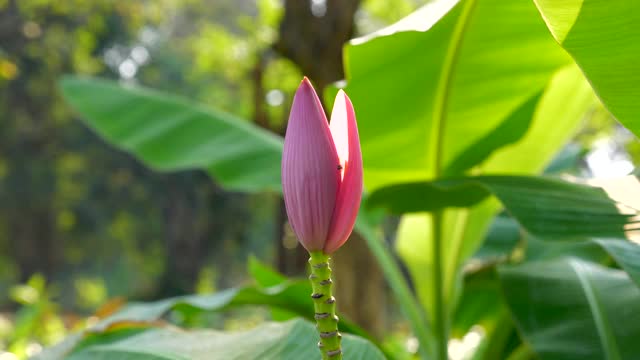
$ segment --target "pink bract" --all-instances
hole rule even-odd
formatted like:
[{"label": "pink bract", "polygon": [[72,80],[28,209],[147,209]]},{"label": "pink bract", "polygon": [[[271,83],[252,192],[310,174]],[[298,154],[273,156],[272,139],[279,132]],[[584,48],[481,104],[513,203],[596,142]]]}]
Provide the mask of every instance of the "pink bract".
[{"label": "pink bract", "polygon": [[301,244],[309,251],[322,251],[330,255],[343,245],[353,230],[361,199],[363,182],[362,158],[354,109],[349,97],[341,90],[337,94],[329,125],[320,101],[309,80],[305,77],[295,95],[290,115],[285,138],[282,165],[282,176],[284,199],[290,223]]}]

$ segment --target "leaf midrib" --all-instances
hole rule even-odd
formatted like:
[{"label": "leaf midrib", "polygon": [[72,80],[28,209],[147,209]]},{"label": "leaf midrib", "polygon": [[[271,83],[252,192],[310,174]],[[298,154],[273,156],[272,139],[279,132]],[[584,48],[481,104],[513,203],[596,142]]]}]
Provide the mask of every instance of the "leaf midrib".
[{"label": "leaf midrib", "polygon": [[[447,114],[446,111],[449,101],[454,73],[454,67],[457,62],[472,13],[477,0],[466,0],[454,28],[450,43],[446,53],[442,71],[439,79],[433,116],[436,138],[433,166],[433,175],[435,179],[439,178],[443,172],[444,144]],[[454,274],[459,261],[461,249],[465,230],[457,232],[453,240],[452,253],[454,256],[453,264],[446,260],[444,264],[444,278],[445,298],[448,297],[451,272],[451,265],[454,265]],[[466,229],[468,218],[468,208],[462,215],[461,224],[457,225],[461,229]],[[434,216],[433,221],[443,221],[443,216]],[[430,239],[433,241],[440,241],[437,239]],[[434,256],[439,256],[442,254],[434,254]]]},{"label": "leaf midrib", "polygon": [[612,332],[609,319],[606,317],[606,313],[598,299],[597,293],[592,286],[590,280],[580,271],[585,268],[577,261],[571,258],[568,263],[579,281],[590,309],[593,317],[603,350],[608,360],[621,360],[614,334]]},{"label": "leaf midrib", "polygon": [[436,100],[434,103],[433,122],[435,129],[435,156],[433,176],[438,179],[442,172],[442,167],[446,119],[446,109],[448,105],[451,88],[454,72],[454,67],[457,62],[472,12],[475,7],[476,0],[462,0],[465,1],[457,22],[456,22],[443,64],[441,75],[438,81],[438,85],[436,93]]}]

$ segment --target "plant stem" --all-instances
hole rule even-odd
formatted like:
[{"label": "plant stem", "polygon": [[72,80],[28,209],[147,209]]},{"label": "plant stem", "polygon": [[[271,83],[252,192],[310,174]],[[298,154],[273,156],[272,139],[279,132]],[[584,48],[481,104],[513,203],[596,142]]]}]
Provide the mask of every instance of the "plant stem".
[{"label": "plant stem", "polygon": [[[435,158],[433,164],[433,178],[438,179],[444,174],[444,155],[447,118],[447,112],[454,80],[455,70],[468,29],[477,0],[467,0],[459,3],[462,8],[452,32],[441,70],[437,85],[432,113],[434,128],[432,141],[433,145],[429,142],[429,151],[433,151]],[[434,269],[434,327],[437,345],[436,360],[448,360],[448,310],[445,306],[444,299],[442,255],[442,226],[443,214],[441,209],[433,212],[432,218]]]},{"label": "plant stem", "polygon": [[311,296],[314,303],[315,313],[315,317],[320,338],[318,346],[322,354],[322,360],[342,360],[341,340],[342,336],[338,330],[338,317],[335,310],[335,299],[332,293],[331,269],[329,265],[329,256],[321,251],[311,252],[309,261],[311,270],[310,280],[312,285],[313,292]]},{"label": "plant stem", "polygon": [[434,359],[434,348],[435,340],[430,319],[426,316],[412,292],[406,279],[403,275],[398,264],[392,255],[392,251],[385,242],[382,236],[380,229],[372,221],[364,209],[361,209],[356,224],[356,229],[363,237],[367,241],[369,248],[374,256],[377,260],[397,300],[401,310],[407,319],[412,329],[415,336],[419,341],[418,352],[422,360]]},{"label": "plant stem", "polygon": [[437,360],[448,360],[448,335],[447,312],[444,302],[443,273],[442,258],[442,210],[436,210],[432,216],[432,235],[433,253],[434,259],[433,263],[434,269],[433,289],[434,295],[434,328],[436,336],[436,342],[437,346],[436,357]]}]

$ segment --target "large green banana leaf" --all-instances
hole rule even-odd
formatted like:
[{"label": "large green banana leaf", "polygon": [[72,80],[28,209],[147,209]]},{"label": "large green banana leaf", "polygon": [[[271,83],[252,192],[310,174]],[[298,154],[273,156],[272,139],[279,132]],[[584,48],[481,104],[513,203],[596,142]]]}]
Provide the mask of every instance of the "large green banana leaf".
[{"label": "large green banana leaf", "polygon": [[640,25],[640,2],[635,0],[534,0],[545,22],[556,40],[573,57],[588,79],[602,101],[614,116],[637,136],[640,136]]},{"label": "large green banana leaf", "polygon": [[[365,186],[371,191],[385,185],[472,173],[502,173],[531,174],[542,170],[556,152],[572,135],[594,98],[592,91],[571,59],[552,39],[531,0],[435,0],[388,28],[352,41],[345,49],[346,90],[356,107],[365,167]],[[459,266],[478,247],[499,204],[490,200],[466,209],[446,210],[442,217],[445,302],[452,306]],[[431,312],[433,308],[433,240],[430,230],[431,216],[427,214],[404,216],[401,223],[396,247],[409,268],[424,306]]]},{"label": "large green banana leaf", "polygon": [[282,148],[281,138],[240,119],[220,111],[209,109],[181,98],[138,87],[124,87],[110,81],[95,79],[68,77],[60,83],[66,100],[81,114],[88,125],[111,144],[136,156],[151,168],[162,171],[176,171],[188,169],[205,169],[222,185],[229,189],[250,192],[268,190],[280,191],[280,163]]}]

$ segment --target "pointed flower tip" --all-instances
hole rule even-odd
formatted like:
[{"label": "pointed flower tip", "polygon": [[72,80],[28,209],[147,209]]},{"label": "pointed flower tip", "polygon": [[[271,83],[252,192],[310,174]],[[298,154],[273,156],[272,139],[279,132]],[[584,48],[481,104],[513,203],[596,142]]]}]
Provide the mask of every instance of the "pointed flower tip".
[{"label": "pointed flower tip", "polygon": [[301,82],[296,92],[296,95],[302,92],[308,93],[306,94],[312,93],[317,96],[314,88],[309,79],[305,76]]},{"label": "pointed flower tip", "polygon": [[353,106],[351,100],[347,94],[343,89],[339,89],[336,95],[336,101],[338,98],[342,98],[344,100],[344,104],[345,106],[350,108],[353,109]]}]

